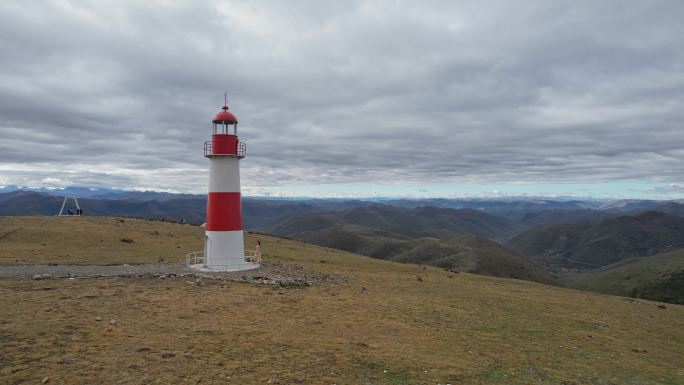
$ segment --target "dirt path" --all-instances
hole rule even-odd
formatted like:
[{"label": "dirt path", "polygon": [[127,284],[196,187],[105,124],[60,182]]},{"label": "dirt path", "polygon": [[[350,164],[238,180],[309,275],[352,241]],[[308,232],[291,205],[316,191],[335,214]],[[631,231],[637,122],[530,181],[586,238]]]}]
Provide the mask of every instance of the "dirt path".
[{"label": "dirt path", "polygon": [[122,265],[105,266],[101,265],[0,265],[0,278],[7,278],[30,279],[34,278],[41,279],[36,276],[44,276],[45,279],[49,278],[94,277],[118,277],[133,276],[151,274],[191,274],[195,272],[188,268],[183,264],[173,263],[160,263],[158,264]]},{"label": "dirt path", "polygon": [[122,278],[152,278],[167,279],[183,277],[190,277],[271,285],[288,286],[308,286],[317,284],[334,283],[335,279],[331,276],[306,270],[298,266],[276,262],[269,262],[254,270],[231,272],[208,272],[191,269],[180,263],[162,263],[130,265],[0,265],[0,279],[32,279],[36,280],[49,279],[76,279],[121,277]]}]

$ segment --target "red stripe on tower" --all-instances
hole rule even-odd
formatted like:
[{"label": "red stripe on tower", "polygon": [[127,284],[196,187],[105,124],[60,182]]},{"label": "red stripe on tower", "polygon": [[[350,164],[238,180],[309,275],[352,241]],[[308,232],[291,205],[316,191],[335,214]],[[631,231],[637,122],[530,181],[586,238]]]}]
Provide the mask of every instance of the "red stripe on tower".
[{"label": "red stripe on tower", "polygon": [[207,209],[206,228],[207,231],[235,231],[243,229],[241,205],[241,196],[240,192],[209,192],[208,197]]}]

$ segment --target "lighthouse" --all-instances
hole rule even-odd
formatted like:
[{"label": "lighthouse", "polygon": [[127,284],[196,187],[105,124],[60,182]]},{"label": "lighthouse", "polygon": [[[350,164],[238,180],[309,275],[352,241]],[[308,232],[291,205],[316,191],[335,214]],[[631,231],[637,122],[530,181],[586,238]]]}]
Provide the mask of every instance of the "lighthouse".
[{"label": "lighthouse", "polygon": [[210,160],[210,174],[207,205],[206,228],[204,243],[204,260],[200,267],[215,271],[229,271],[248,270],[258,267],[258,263],[252,260],[252,256],[245,254],[244,246],[239,161],[246,156],[246,144],[239,141],[237,134],[238,121],[235,115],[229,111],[226,98],[221,111],[216,114],[212,121],[212,133],[211,140],[204,143],[204,156]]}]

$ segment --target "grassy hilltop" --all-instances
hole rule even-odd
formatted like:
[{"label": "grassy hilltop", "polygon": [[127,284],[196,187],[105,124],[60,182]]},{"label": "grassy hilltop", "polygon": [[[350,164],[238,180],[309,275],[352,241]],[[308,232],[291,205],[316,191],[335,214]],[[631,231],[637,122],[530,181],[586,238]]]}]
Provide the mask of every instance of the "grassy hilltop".
[{"label": "grassy hilltop", "polygon": [[[203,231],[196,226],[136,219],[107,217],[58,217],[54,216],[34,217],[0,217],[0,263],[27,263],[94,264],[99,265],[133,263],[147,263],[158,262],[160,257],[172,261],[182,261],[186,253],[203,249]],[[123,238],[131,239],[133,243],[121,242]]]},{"label": "grassy hilltop", "polygon": [[648,257],[630,259],[606,266],[584,274],[570,284],[571,287],[610,294],[657,300],[684,305],[684,249],[677,250]]},{"label": "grassy hilltop", "polygon": [[[337,276],[337,284],[290,289],[206,281],[204,286],[191,285],[188,278],[172,279],[131,278],[29,281],[0,278],[0,383],[38,383],[47,376],[50,384],[136,383],[223,384],[410,384],[684,384],[684,307],[668,304],[664,309],[657,303],[560,288],[525,281],[449,272],[438,268],[389,262],[279,238],[258,235],[270,259]],[[130,219],[22,217],[0,219],[0,265],[22,263],[124,263],[181,260],[186,252],[201,249],[203,229],[193,226]],[[247,234],[248,248],[258,236]],[[120,242],[121,238],[133,239],[133,243]]]}]

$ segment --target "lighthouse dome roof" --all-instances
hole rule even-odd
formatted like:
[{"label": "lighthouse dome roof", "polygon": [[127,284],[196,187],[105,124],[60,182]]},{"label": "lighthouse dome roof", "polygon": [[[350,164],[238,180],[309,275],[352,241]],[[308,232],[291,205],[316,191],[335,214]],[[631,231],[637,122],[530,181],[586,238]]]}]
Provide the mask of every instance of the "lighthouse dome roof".
[{"label": "lighthouse dome roof", "polygon": [[238,122],[236,116],[232,113],[228,111],[228,106],[224,105],[221,112],[217,113],[213,119],[212,122],[218,124],[237,124]]}]

